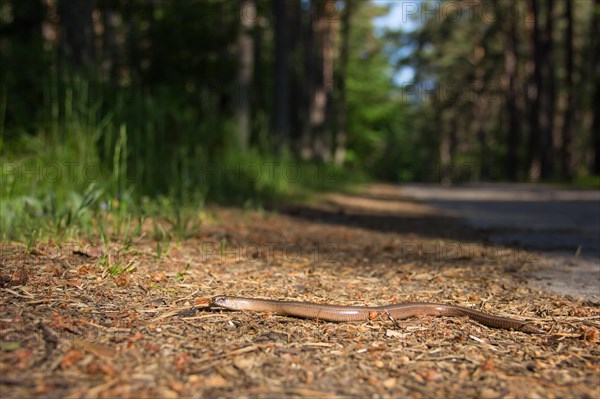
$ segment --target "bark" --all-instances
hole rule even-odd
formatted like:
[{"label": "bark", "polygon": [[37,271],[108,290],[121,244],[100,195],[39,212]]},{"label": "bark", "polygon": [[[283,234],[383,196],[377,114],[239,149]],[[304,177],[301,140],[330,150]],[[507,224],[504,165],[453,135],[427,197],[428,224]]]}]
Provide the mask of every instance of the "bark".
[{"label": "bark", "polygon": [[289,43],[288,42],[288,26],[287,19],[286,0],[274,0],[273,4],[275,21],[275,35],[274,74],[275,78],[273,107],[274,111],[274,139],[276,152],[280,152],[287,144],[289,136],[289,102],[288,91],[289,87],[288,78],[288,64],[287,60]]},{"label": "bark", "polygon": [[309,91],[308,122],[302,137],[302,155],[305,159],[308,155],[321,161],[329,161],[332,157],[331,110],[330,106],[333,100],[334,71],[334,38],[337,31],[337,19],[335,15],[335,0],[315,0],[311,1],[312,39],[309,65],[310,93]]},{"label": "bark", "polygon": [[565,99],[566,103],[563,120],[562,135],[562,144],[560,153],[561,163],[561,177],[567,180],[571,180],[573,176],[573,149],[575,110],[573,94],[573,72],[574,68],[573,55],[573,26],[572,9],[573,5],[571,1],[564,2],[565,12],[564,18],[566,23],[565,42],[565,79],[564,83]]},{"label": "bark", "polygon": [[554,177],[554,125],[555,103],[555,79],[553,33],[553,20],[554,0],[546,0],[546,19],[545,28],[543,32],[543,48],[542,57],[540,65],[542,69],[542,78],[545,83],[545,87],[540,94],[540,128],[541,150],[541,178],[546,180]]},{"label": "bark", "polygon": [[58,10],[60,17],[60,22],[62,30],[61,35],[61,49],[73,68],[79,70],[85,67],[89,67],[93,65],[94,56],[92,15],[93,7],[93,0],[80,0],[76,1],[60,0],[58,4]]},{"label": "bark", "polygon": [[289,43],[289,78],[290,82],[289,103],[290,123],[289,127],[290,131],[290,142],[297,144],[301,136],[304,118],[306,111],[304,96],[305,81],[302,62],[303,53],[302,48],[304,34],[302,17],[303,12],[300,0],[288,1],[289,5],[288,11],[290,14],[288,19],[290,28]]},{"label": "bark", "polygon": [[533,59],[529,81],[529,118],[530,126],[528,149],[529,178],[535,181],[539,180],[540,176],[541,163],[540,120],[540,98],[543,87],[543,80],[541,68],[543,57],[543,51],[540,37],[539,16],[538,4],[537,0],[528,0],[528,16],[527,20],[532,21],[531,33],[531,48],[533,55]]},{"label": "bark", "polygon": [[487,134],[485,130],[486,113],[488,104],[486,100],[484,91],[485,83],[483,79],[483,66],[477,65],[475,70],[476,80],[475,84],[477,85],[476,90],[475,118],[476,134],[479,146],[480,165],[479,175],[481,180],[485,180],[489,179],[490,166],[489,151],[487,140]]},{"label": "bark", "polygon": [[322,110],[318,111],[324,115],[324,119],[316,137],[316,152],[319,160],[327,162],[332,159],[334,150],[333,133],[333,119],[334,87],[335,41],[335,37],[339,29],[339,20],[335,4],[337,0],[325,0],[323,4],[323,15],[321,19],[320,36],[321,36],[323,68],[322,88],[318,91],[323,93],[318,106]]},{"label": "bark", "polygon": [[474,68],[474,81],[475,95],[474,114],[475,134],[477,138],[479,146],[479,178],[486,181],[489,177],[489,150],[487,140],[487,135],[485,128],[487,109],[489,105],[486,100],[485,85],[485,67],[483,64],[486,53],[486,38],[485,35],[480,39],[474,50],[472,61]]},{"label": "bark", "polygon": [[252,30],[254,29],[256,14],[256,6],[254,0],[240,0],[240,29],[238,37],[239,66],[238,73],[237,112],[239,134],[239,145],[242,150],[246,150],[249,147],[251,135],[251,102],[254,65],[254,42]]},{"label": "bark", "polygon": [[508,121],[507,144],[507,165],[506,174],[509,180],[516,181],[518,177],[519,164],[518,153],[520,130],[520,114],[517,102],[517,85],[518,79],[517,58],[517,41],[518,43],[515,17],[517,4],[513,1],[508,7],[509,15],[503,21],[505,36],[505,48],[504,52],[505,60],[505,78],[504,93],[507,117]]},{"label": "bark", "polygon": [[454,154],[452,153],[453,147],[453,137],[455,140],[456,134],[456,130],[457,118],[451,117],[445,119],[443,114],[440,119],[442,124],[440,125],[444,127],[440,132],[440,144],[439,148],[440,166],[440,170],[447,170],[451,167],[454,158]]},{"label": "bark", "polygon": [[310,1],[309,15],[304,24],[304,40],[305,42],[304,59],[305,81],[303,97],[306,102],[307,117],[305,119],[299,144],[299,153],[301,158],[306,160],[313,157],[312,138],[314,106],[314,99],[316,87],[315,79],[320,75],[320,64],[315,51],[315,47],[316,26],[315,19],[318,13],[318,1]]},{"label": "bark", "polygon": [[347,131],[347,106],[346,79],[349,53],[350,18],[352,10],[352,0],[345,0],[343,13],[341,20],[341,42],[340,61],[337,79],[337,90],[338,94],[337,101],[337,128],[335,146],[334,162],[338,165],[342,165],[344,161],[346,151]]},{"label": "bark", "polygon": [[21,1],[14,1],[11,5],[12,7],[13,19],[12,23],[0,25],[0,35],[6,35],[5,38],[14,37],[23,43],[29,42],[33,40],[39,40],[42,33],[42,25],[44,18],[44,9],[40,1]]},{"label": "bark", "polygon": [[593,40],[592,49],[592,80],[594,87],[594,93],[591,106],[593,115],[591,131],[593,151],[592,173],[600,177],[600,112],[597,111],[600,109],[600,27],[600,0],[594,0],[594,9],[595,11],[592,23],[592,36]]},{"label": "bark", "polygon": [[117,20],[117,15],[115,11],[110,8],[108,4],[104,4],[104,7],[102,11],[102,22],[103,26],[102,43],[102,52],[101,56],[103,61],[103,72],[110,77],[110,81],[115,85],[117,76],[116,73],[117,47],[117,43],[115,27],[115,23]]}]

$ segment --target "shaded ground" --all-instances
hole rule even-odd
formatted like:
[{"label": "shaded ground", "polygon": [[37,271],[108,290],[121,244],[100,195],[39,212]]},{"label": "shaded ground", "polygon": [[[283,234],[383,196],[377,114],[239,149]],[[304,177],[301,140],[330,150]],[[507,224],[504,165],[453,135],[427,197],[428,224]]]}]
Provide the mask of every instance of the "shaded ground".
[{"label": "shaded ground", "polygon": [[400,192],[408,198],[423,201],[449,213],[466,219],[469,225],[477,229],[487,231],[491,240],[496,243],[509,245],[516,244],[537,250],[557,251],[600,258],[600,191],[564,189],[557,186],[524,184],[474,184],[448,187],[428,184],[402,185]]},{"label": "shaded ground", "polygon": [[[18,244],[3,243],[0,282],[0,385],[2,397],[258,397],[572,397],[597,398],[600,394],[600,306],[529,288],[521,276],[539,267],[534,253],[477,242],[478,233],[427,206],[403,199],[394,186],[373,186],[358,196],[329,195],[315,206],[289,207],[279,213],[213,209],[200,234],[179,243],[159,244],[147,235],[125,250],[118,242],[102,249],[83,242],[40,245],[26,255]],[[492,313],[532,320],[550,331],[542,336],[487,328],[464,319],[427,317],[399,321],[397,326],[388,321],[376,320],[363,323],[329,323],[270,315],[206,310],[208,297],[229,294],[344,304],[376,305],[405,301],[447,302],[478,308]],[[110,276],[115,265],[130,271]]]},{"label": "shaded ground", "polygon": [[529,282],[535,287],[582,298],[600,303],[600,191],[566,189],[550,185],[512,184],[477,184],[448,187],[436,185],[403,185],[399,191],[407,198],[424,201],[445,214],[463,218],[468,224],[493,243],[536,250],[538,267],[529,276]]}]

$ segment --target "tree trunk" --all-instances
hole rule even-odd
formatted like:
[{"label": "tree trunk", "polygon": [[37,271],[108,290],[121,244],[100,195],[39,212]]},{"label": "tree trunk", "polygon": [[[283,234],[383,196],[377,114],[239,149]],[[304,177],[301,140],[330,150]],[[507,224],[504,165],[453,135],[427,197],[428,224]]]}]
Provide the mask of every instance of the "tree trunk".
[{"label": "tree trunk", "polygon": [[103,25],[102,46],[102,59],[104,60],[103,71],[108,77],[113,86],[116,86],[118,82],[119,58],[119,48],[117,36],[117,31],[119,18],[119,14],[107,3],[103,3],[102,20]]},{"label": "tree trunk", "polygon": [[565,12],[564,16],[566,25],[565,40],[565,79],[564,83],[565,97],[566,102],[564,114],[562,131],[561,162],[561,177],[567,180],[571,180],[573,176],[573,148],[575,111],[573,93],[573,71],[574,67],[573,56],[573,26],[572,9],[573,5],[571,1],[564,2]]},{"label": "tree trunk", "polygon": [[339,20],[335,4],[337,0],[325,0],[323,4],[323,14],[321,20],[320,34],[321,38],[323,70],[322,86],[317,92],[322,93],[319,105],[318,106],[322,109],[318,112],[324,114],[324,119],[319,129],[319,133],[316,137],[316,152],[319,160],[327,162],[332,159],[334,152],[334,137],[333,128],[334,122],[333,118],[334,88],[335,83],[334,79],[335,49],[335,38],[339,28]]},{"label": "tree trunk", "polygon": [[504,93],[508,123],[507,142],[507,156],[506,175],[510,181],[516,181],[518,178],[519,164],[518,154],[520,131],[520,122],[519,109],[517,103],[517,86],[518,76],[517,61],[518,59],[516,50],[518,41],[515,18],[518,14],[516,8],[518,6],[515,2],[511,2],[507,9],[508,13],[508,18],[503,18],[503,30],[505,33],[505,44],[504,48],[505,64],[505,78]]},{"label": "tree trunk", "polygon": [[288,11],[290,15],[288,19],[291,33],[289,36],[289,53],[290,57],[289,66],[290,85],[289,100],[289,108],[290,118],[289,122],[290,136],[290,142],[292,142],[297,146],[302,133],[303,123],[306,113],[306,101],[304,100],[305,84],[306,84],[302,61],[304,56],[302,48],[304,34],[303,25],[303,13],[301,0],[288,0],[289,6]]},{"label": "tree trunk", "polygon": [[474,66],[475,88],[475,102],[474,107],[475,121],[475,134],[477,138],[479,146],[479,179],[484,180],[489,179],[489,175],[490,167],[489,152],[487,140],[487,134],[485,130],[486,115],[488,106],[489,105],[485,98],[485,67],[483,63],[486,53],[485,36],[480,39],[480,41],[474,50],[472,62]]},{"label": "tree trunk", "polygon": [[[457,118],[449,117],[451,118],[444,118],[443,111],[440,119],[440,125],[442,128],[440,129],[439,148],[439,157],[440,165],[439,170],[444,171],[451,170],[453,166],[454,154],[453,152],[456,138]],[[451,181],[447,181],[441,180],[445,183],[451,183]],[[441,172],[442,180],[445,176]]]},{"label": "tree trunk", "polygon": [[540,36],[539,17],[539,13],[537,0],[528,0],[528,15],[527,20],[532,22],[531,33],[531,50],[533,54],[533,60],[530,75],[530,81],[528,93],[530,106],[529,109],[529,117],[530,127],[528,149],[529,178],[535,181],[539,180],[541,170],[540,113],[540,98],[543,87],[543,77],[541,72],[541,68],[543,57],[543,51]]},{"label": "tree trunk", "polygon": [[274,62],[274,77],[275,75],[273,104],[274,116],[274,143],[275,151],[280,152],[287,145],[289,133],[289,129],[288,66],[287,58],[289,45],[288,40],[287,5],[286,0],[274,0],[273,4],[274,10],[275,35]]},{"label": "tree trunk", "polygon": [[[331,104],[333,100],[334,72],[334,38],[337,31],[337,22],[335,4],[335,0],[312,0],[311,6],[313,49],[309,76],[311,77],[309,101],[309,111],[307,127],[303,135],[303,155],[311,154],[313,158],[323,161],[329,161],[332,157],[332,143],[333,145]],[[306,142],[308,138],[310,151],[306,151]]]},{"label": "tree trunk", "polygon": [[336,104],[337,106],[337,129],[336,133],[334,161],[337,165],[342,165],[344,161],[346,151],[347,129],[347,113],[346,80],[349,52],[350,19],[352,8],[352,0],[345,0],[343,13],[341,19],[341,41],[340,60],[337,78],[337,87],[338,95]]},{"label": "tree trunk", "polygon": [[94,54],[93,27],[92,18],[93,4],[93,0],[80,0],[76,1],[60,0],[58,6],[62,30],[61,39],[61,48],[63,53],[70,62],[70,66],[77,70],[93,65]]},{"label": "tree trunk", "polygon": [[486,131],[485,130],[485,121],[486,115],[485,100],[482,100],[482,94],[476,94],[478,103],[475,110],[476,135],[479,146],[479,178],[484,181],[489,179],[490,166],[489,159],[490,152],[488,147]]},{"label": "tree trunk", "polygon": [[309,14],[304,27],[305,32],[304,37],[305,42],[304,59],[305,83],[304,98],[306,102],[307,115],[303,127],[299,145],[299,154],[301,158],[306,160],[312,158],[314,154],[312,143],[313,127],[315,123],[315,106],[314,101],[317,83],[315,82],[321,74],[320,71],[320,64],[315,48],[317,32],[317,21],[314,21],[320,13],[317,0],[311,0],[309,8]]},{"label": "tree trunk", "polygon": [[594,87],[594,92],[591,105],[592,109],[593,117],[591,130],[593,151],[592,174],[600,177],[600,112],[598,111],[600,108],[600,17],[599,13],[600,7],[600,0],[594,0],[594,8],[595,12],[592,22],[592,33],[591,37],[593,38],[592,53],[592,80]]},{"label": "tree trunk", "polygon": [[240,0],[240,23],[238,39],[239,66],[238,73],[237,114],[239,133],[239,145],[242,150],[246,150],[250,146],[251,130],[251,115],[252,89],[254,66],[254,47],[253,32],[256,16],[256,6],[254,0]]},{"label": "tree trunk", "polygon": [[542,78],[545,83],[545,87],[540,94],[540,119],[541,157],[541,178],[546,180],[554,177],[554,125],[555,103],[555,79],[553,33],[553,20],[554,0],[546,0],[546,21],[543,36],[543,44],[542,61],[540,65],[542,68]]},{"label": "tree trunk", "polygon": [[[12,8],[12,23],[0,27],[0,35],[9,38],[15,38],[20,41],[19,45],[33,41],[38,41],[42,33],[42,23],[44,19],[45,10],[40,1],[30,1],[18,0],[11,3],[7,9]],[[7,16],[11,13],[9,12]]]}]

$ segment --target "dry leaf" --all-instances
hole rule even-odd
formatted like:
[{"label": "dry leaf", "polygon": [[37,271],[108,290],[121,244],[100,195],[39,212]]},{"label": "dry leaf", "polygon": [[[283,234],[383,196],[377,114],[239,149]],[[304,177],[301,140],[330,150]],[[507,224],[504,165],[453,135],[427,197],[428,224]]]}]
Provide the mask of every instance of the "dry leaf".
[{"label": "dry leaf", "polygon": [[33,353],[30,349],[24,348],[19,348],[21,349],[17,349],[12,352],[14,357],[17,361],[16,368],[20,369],[24,369],[28,367]]},{"label": "dry leaf", "polygon": [[176,367],[177,371],[184,372],[190,362],[190,360],[187,352],[174,356],[174,363]]},{"label": "dry leaf", "polygon": [[124,287],[128,286],[131,278],[129,274],[125,273],[121,274],[115,279],[115,281],[116,285],[120,287]]},{"label": "dry leaf", "polygon": [[166,277],[164,273],[162,272],[157,272],[152,276],[151,280],[156,283],[156,282],[160,282],[164,280],[165,280]]},{"label": "dry leaf", "polygon": [[240,369],[250,369],[256,365],[256,359],[251,357],[238,357],[233,361],[234,366]]},{"label": "dry leaf", "polygon": [[62,360],[60,364],[61,369],[64,370],[70,368],[76,364],[83,356],[81,352],[75,349],[70,349],[65,355]]},{"label": "dry leaf", "polygon": [[228,385],[227,380],[226,380],[221,376],[217,374],[211,374],[211,375],[207,377],[203,380],[204,384],[203,385],[207,387],[217,388],[220,387],[224,387]]},{"label": "dry leaf", "polygon": [[488,358],[479,366],[480,370],[485,371],[491,371],[495,370],[495,365],[493,360],[489,358]]},{"label": "dry leaf", "polygon": [[382,384],[385,388],[390,389],[396,386],[397,382],[397,379],[395,378],[387,378],[389,379],[385,379]]},{"label": "dry leaf", "polygon": [[93,343],[76,338],[73,341],[74,344],[79,346],[91,353],[101,357],[108,358],[113,358],[116,354],[115,350],[111,347],[98,343]]}]

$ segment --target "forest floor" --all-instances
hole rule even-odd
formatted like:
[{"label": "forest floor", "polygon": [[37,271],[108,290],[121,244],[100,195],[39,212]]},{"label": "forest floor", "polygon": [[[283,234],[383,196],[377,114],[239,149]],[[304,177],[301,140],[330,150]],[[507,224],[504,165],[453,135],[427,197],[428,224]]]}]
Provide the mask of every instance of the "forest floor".
[{"label": "forest floor", "polygon": [[[407,199],[396,186],[373,185],[355,194],[326,194],[312,204],[290,206],[274,211],[253,211],[230,208],[211,208],[199,233],[187,239],[163,244],[152,239],[151,227],[129,247],[118,241],[100,247],[89,242],[49,243],[38,245],[27,253],[20,243],[2,243],[0,263],[0,393],[3,398],[134,397],[305,397],[316,398],[361,397],[600,398],[600,306],[596,303],[531,288],[523,276],[547,266],[534,251],[488,243],[481,233],[423,203]],[[408,301],[442,302],[477,308],[495,314],[529,320],[549,331],[540,335],[488,328],[463,318],[423,317],[396,321],[379,320],[351,323],[335,323],[264,314],[223,311],[206,307],[211,296],[233,295],[342,304],[377,305]]]}]

